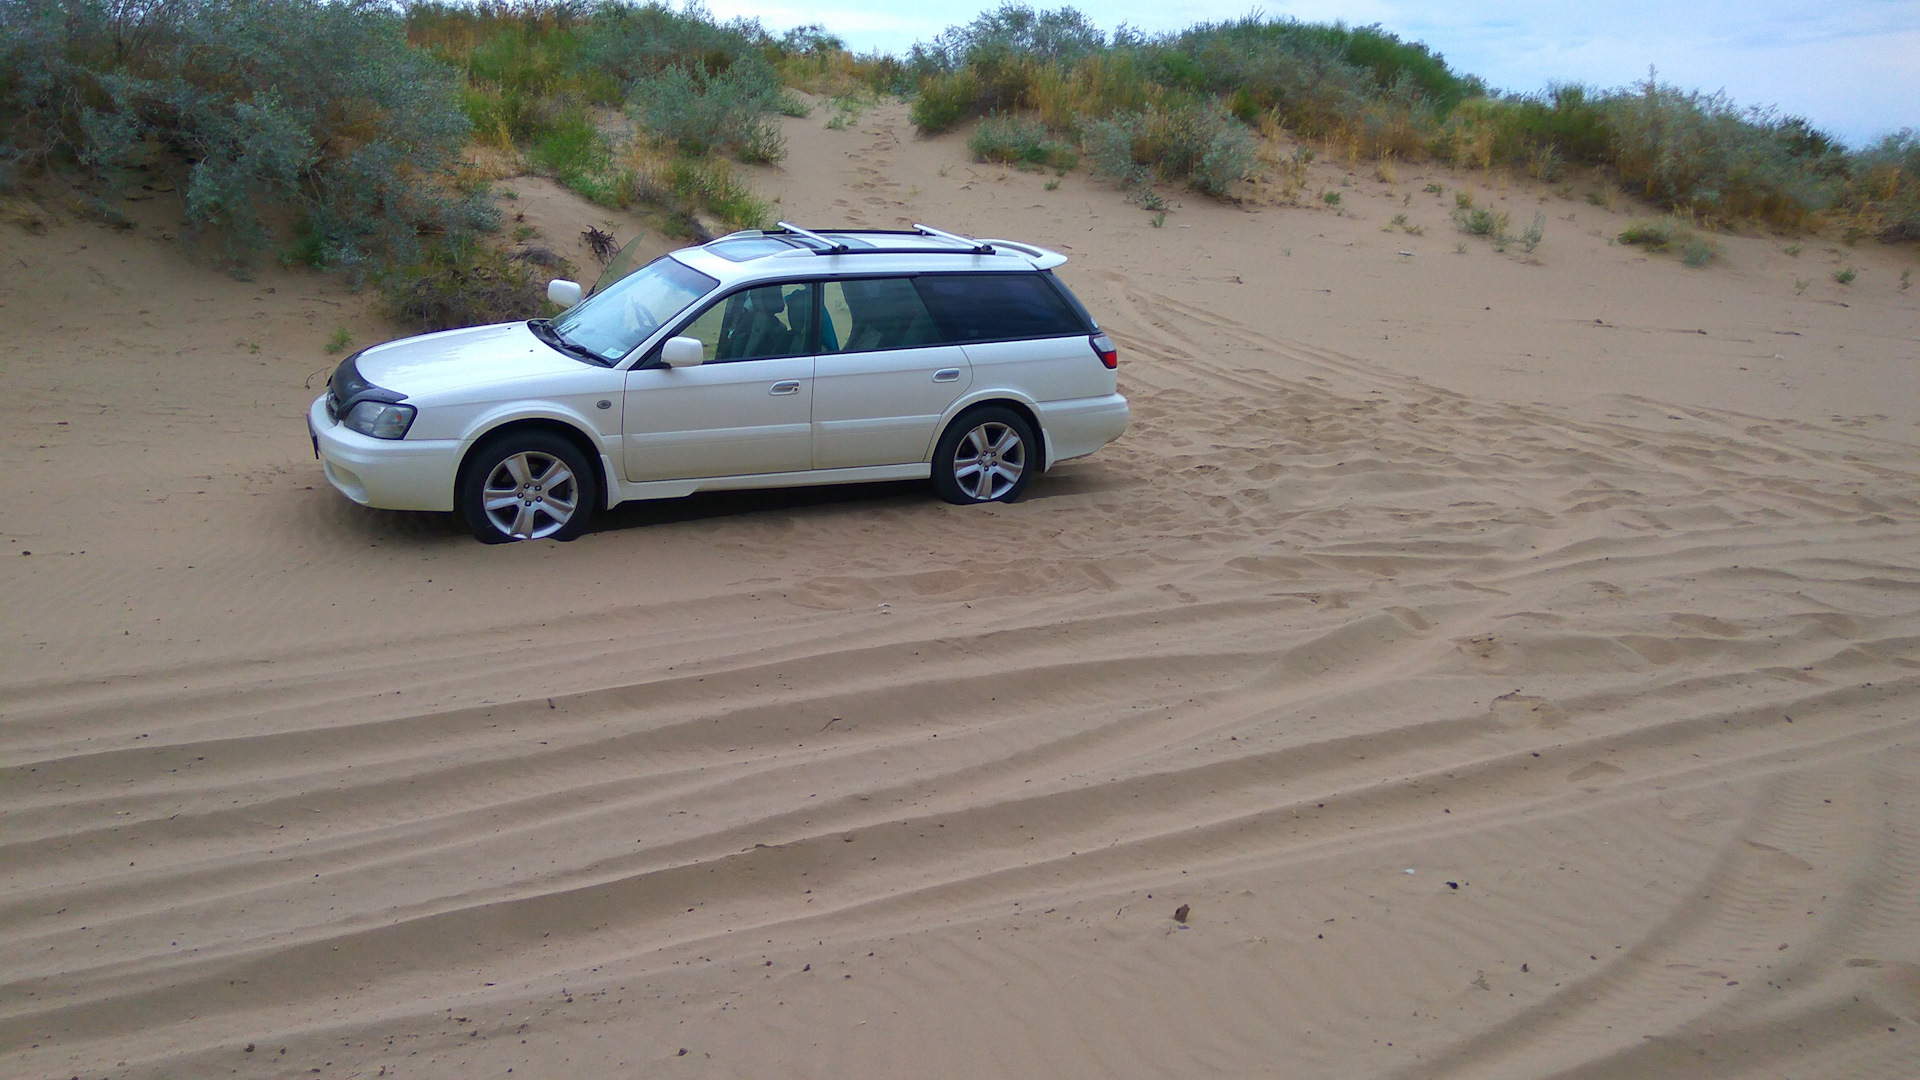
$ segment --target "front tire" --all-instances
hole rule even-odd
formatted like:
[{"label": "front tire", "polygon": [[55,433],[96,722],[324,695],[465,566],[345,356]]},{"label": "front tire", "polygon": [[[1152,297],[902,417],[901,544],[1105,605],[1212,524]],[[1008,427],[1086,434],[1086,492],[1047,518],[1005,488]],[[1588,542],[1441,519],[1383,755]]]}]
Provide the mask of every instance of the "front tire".
[{"label": "front tire", "polygon": [[949,426],[936,447],[931,477],[936,493],[950,503],[963,504],[1012,501],[1020,495],[1035,472],[1040,468],[1039,442],[1027,421],[1014,410],[1000,406],[986,406],[964,413]]},{"label": "front tire", "polygon": [[571,540],[583,533],[591,519],[598,494],[594,473],[579,449],[563,437],[547,432],[532,431],[492,438],[475,451],[462,478],[457,507],[476,539],[491,544],[533,539]]}]

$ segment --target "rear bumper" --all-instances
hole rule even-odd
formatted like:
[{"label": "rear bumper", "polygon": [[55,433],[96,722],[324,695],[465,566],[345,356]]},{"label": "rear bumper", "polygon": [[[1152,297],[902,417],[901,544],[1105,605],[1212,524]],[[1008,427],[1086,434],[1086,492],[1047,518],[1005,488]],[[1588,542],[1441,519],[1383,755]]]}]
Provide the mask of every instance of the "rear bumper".
[{"label": "rear bumper", "polygon": [[451,511],[454,507],[454,485],[459,463],[461,444],[453,440],[389,440],[372,438],[345,428],[327,417],[323,397],[311,404],[307,419],[314,447],[328,481],[350,500],[373,508],[400,510]]},{"label": "rear bumper", "polygon": [[1130,412],[1126,399],[1118,393],[1101,397],[1039,403],[1033,407],[1044,430],[1047,449],[1047,468],[1060,461],[1093,453],[1120,436],[1129,424]]}]

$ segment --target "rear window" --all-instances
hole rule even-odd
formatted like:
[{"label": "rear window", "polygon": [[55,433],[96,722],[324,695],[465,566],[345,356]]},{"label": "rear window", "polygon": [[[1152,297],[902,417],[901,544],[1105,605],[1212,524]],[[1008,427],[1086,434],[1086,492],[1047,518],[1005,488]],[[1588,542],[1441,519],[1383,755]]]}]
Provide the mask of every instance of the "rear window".
[{"label": "rear window", "polygon": [[1004,274],[929,274],[913,280],[945,343],[963,343],[1083,335],[1089,332],[1086,324],[1063,298],[1051,282],[1039,273],[1012,273]]}]

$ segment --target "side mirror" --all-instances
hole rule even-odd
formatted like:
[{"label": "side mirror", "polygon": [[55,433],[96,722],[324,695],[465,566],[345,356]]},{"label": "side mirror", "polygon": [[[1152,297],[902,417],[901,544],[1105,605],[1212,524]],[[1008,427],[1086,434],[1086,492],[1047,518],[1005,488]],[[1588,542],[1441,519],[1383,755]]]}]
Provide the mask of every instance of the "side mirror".
[{"label": "side mirror", "polygon": [[550,280],[547,290],[547,296],[550,301],[564,308],[569,308],[579,303],[583,295],[581,285],[573,281],[561,279]]},{"label": "side mirror", "polygon": [[663,364],[671,368],[692,367],[702,365],[704,358],[704,346],[698,339],[684,336],[669,338],[662,347],[661,358]]}]

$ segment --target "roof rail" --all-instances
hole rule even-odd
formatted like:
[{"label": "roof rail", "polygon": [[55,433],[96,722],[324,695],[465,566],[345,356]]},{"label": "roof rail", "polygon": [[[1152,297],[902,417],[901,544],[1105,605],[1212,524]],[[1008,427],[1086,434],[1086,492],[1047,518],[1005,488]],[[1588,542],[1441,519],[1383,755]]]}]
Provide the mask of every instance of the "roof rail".
[{"label": "roof rail", "polygon": [[846,253],[851,249],[844,243],[831,241],[815,232],[794,225],[785,221],[777,221],[776,226],[785,231],[820,244],[824,250],[818,253],[828,253],[839,254]]},{"label": "roof rail", "polygon": [[995,250],[991,244],[922,224],[916,223],[913,228],[922,234],[961,243],[972,249],[973,253],[985,255],[995,254]]},{"label": "roof rail", "polygon": [[915,235],[946,240],[961,245],[962,249],[888,246],[855,247],[785,221],[776,221],[776,230],[763,230],[762,236],[778,231],[797,236],[817,246],[804,246],[786,254],[836,255],[887,254],[992,256],[1002,254],[994,245],[1001,245],[1023,255],[1044,262],[1046,268],[1066,261],[1064,256],[1028,245],[1006,240],[980,240],[917,223],[911,232],[900,230],[849,230],[870,235]]}]

